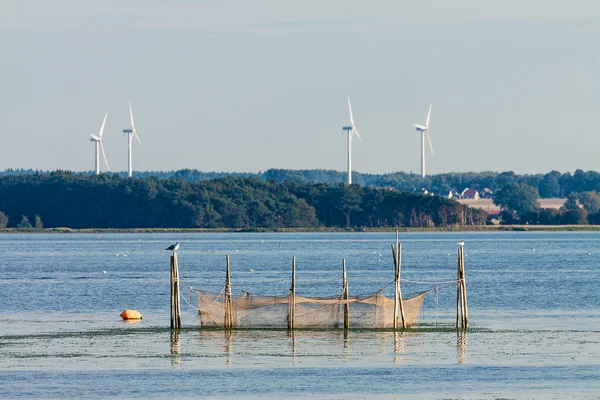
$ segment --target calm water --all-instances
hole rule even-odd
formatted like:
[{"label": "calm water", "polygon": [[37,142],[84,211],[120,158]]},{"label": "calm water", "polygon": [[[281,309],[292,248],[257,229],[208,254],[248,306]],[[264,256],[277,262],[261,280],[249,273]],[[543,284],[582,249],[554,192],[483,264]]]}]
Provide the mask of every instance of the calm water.
[{"label": "calm water", "polygon": [[[600,398],[600,232],[551,233],[501,232],[493,233],[402,233],[403,253],[402,278],[408,281],[447,282],[456,278],[456,242],[465,239],[466,270],[471,330],[463,335],[453,330],[456,287],[452,284],[402,283],[405,295],[438,286],[438,302],[433,290],[425,299],[420,329],[401,334],[387,331],[314,331],[234,331],[230,334],[200,329],[196,310],[182,302],[182,323],[185,327],[177,336],[169,331],[169,252],[163,249],[178,239],[183,295],[189,301],[187,286],[220,291],[224,280],[225,254],[230,254],[235,295],[244,290],[257,293],[285,295],[288,289],[292,255],[297,257],[297,294],[302,295],[334,295],[341,291],[341,259],[347,258],[350,294],[368,294],[383,288],[385,294],[392,295],[393,268],[390,247],[395,234],[387,233],[100,234],[0,235],[0,398],[179,398],[202,397],[225,398],[372,398],[389,399]],[[120,312],[128,307],[142,312],[144,320],[134,323],[121,321]]]}]

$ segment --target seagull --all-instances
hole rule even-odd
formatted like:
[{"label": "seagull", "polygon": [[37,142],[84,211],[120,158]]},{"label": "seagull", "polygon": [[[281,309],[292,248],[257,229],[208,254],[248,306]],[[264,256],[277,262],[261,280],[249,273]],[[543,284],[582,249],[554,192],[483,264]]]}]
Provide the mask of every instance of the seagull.
[{"label": "seagull", "polygon": [[464,245],[464,241],[461,241],[456,243],[461,247],[465,246]]},{"label": "seagull", "polygon": [[254,272],[254,270],[253,269],[249,269],[250,272]]},{"label": "seagull", "polygon": [[179,242],[176,242],[176,243],[166,248],[165,250],[173,250],[171,251],[176,252],[178,250],[179,246]]}]

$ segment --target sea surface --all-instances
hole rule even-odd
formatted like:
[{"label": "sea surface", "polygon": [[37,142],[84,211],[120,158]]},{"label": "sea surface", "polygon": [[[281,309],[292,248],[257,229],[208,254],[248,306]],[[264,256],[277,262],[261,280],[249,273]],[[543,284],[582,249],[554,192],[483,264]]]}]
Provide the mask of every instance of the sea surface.
[{"label": "sea surface", "polygon": [[[341,292],[342,258],[347,260],[350,294],[368,294],[381,290],[392,297],[394,269],[390,245],[395,241],[395,233],[246,233],[0,234],[0,398],[188,398],[300,399],[600,399],[600,232],[438,232],[434,233],[401,233],[403,294],[432,289],[425,298],[419,326],[404,333],[381,330],[301,330],[235,330],[231,332],[201,329],[191,287],[220,292],[224,286],[226,253],[230,255],[234,296],[244,291],[273,295],[286,295],[289,288],[292,257],[297,259],[297,295],[332,296]],[[468,332],[455,330],[457,241],[465,240],[465,266],[470,320]],[[163,249],[177,241],[182,242],[178,252],[182,291],[182,331],[170,331],[170,252]],[[144,315],[140,322],[124,322],[119,315],[124,309],[136,309]]]}]

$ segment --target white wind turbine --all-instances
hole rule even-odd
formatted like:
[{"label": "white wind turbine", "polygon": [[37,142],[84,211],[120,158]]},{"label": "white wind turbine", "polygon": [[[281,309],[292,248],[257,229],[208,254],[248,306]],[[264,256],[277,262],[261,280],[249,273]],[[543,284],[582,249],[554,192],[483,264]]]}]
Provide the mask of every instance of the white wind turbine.
[{"label": "white wind turbine", "polygon": [[348,98],[348,104],[350,116],[350,126],[343,126],[343,130],[347,131],[348,143],[347,166],[348,172],[347,183],[352,185],[352,165],[351,150],[352,138],[355,133],[360,140],[361,138],[356,127],[354,123],[351,105],[349,97]]},{"label": "white wind turbine", "polygon": [[430,105],[428,114],[425,125],[413,124],[416,128],[416,130],[421,132],[421,176],[424,177],[426,176],[425,157],[425,134],[427,136],[432,157],[433,159],[434,155],[431,140],[429,132],[429,127],[431,111],[432,105]]},{"label": "white wind turbine", "polygon": [[140,140],[134,125],[133,115],[132,110],[131,101],[129,101],[130,114],[131,128],[129,129],[123,129],[123,133],[128,133],[128,176],[132,178],[132,141],[134,135],[140,144],[142,144]]},{"label": "white wind turbine", "polygon": [[107,170],[110,171],[110,170],[105,153],[103,146],[102,139],[103,132],[108,113],[106,113],[98,136],[94,135],[95,134],[90,134],[91,138],[90,141],[95,142],[95,174],[98,175],[100,174],[100,163],[99,154],[101,150],[105,163]]}]

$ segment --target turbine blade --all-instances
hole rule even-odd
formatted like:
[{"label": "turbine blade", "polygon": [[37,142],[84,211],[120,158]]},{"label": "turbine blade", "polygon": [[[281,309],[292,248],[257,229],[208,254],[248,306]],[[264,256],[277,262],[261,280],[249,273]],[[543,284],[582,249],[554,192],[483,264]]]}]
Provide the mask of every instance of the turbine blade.
[{"label": "turbine blade", "polygon": [[427,128],[429,128],[430,116],[431,114],[432,104],[430,104],[429,110],[425,126]]},{"label": "turbine blade", "polygon": [[131,124],[132,130],[136,131],[135,130],[135,128],[134,123],[132,110],[131,101],[129,101],[130,115]]},{"label": "turbine blade", "polygon": [[91,134],[90,135],[92,139],[92,140],[97,141],[101,141],[101,140],[98,136]]},{"label": "turbine blade", "polygon": [[137,136],[137,131],[134,129],[133,133],[140,145],[141,145],[141,141],[138,135]]},{"label": "turbine blade", "polygon": [[108,171],[110,171],[109,165],[108,164],[107,159],[104,148],[103,147],[102,141],[100,141],[100,145],[102,153],[104,158],[105,164],[107,168]]},{"label": "turbine blade", "polygon": [[352,110],[349,96],[348,98],[348,102],[349,110],[351,125],[353,127],[354,127],[354,123]]},{"label": "turbine blade", "polygon": [[99,133],[99,137],[102,138],[104,128],[108,113],[106,113],[104,119]]},{"label": "turbine blade", "polygon": [[353,130],[353,134],[354,132],[358,137],[361,141],[362,140],[361,136],[359,134],[357,129],[355,127]]},{"label": "turbine blade", "polygon": [[427,136],[429,144],[430,150],[432,157],[433,159],[434,157],[434,153],[430,136],[429,131],[429,129],[427,129],[426,132],[427,132]]}]

